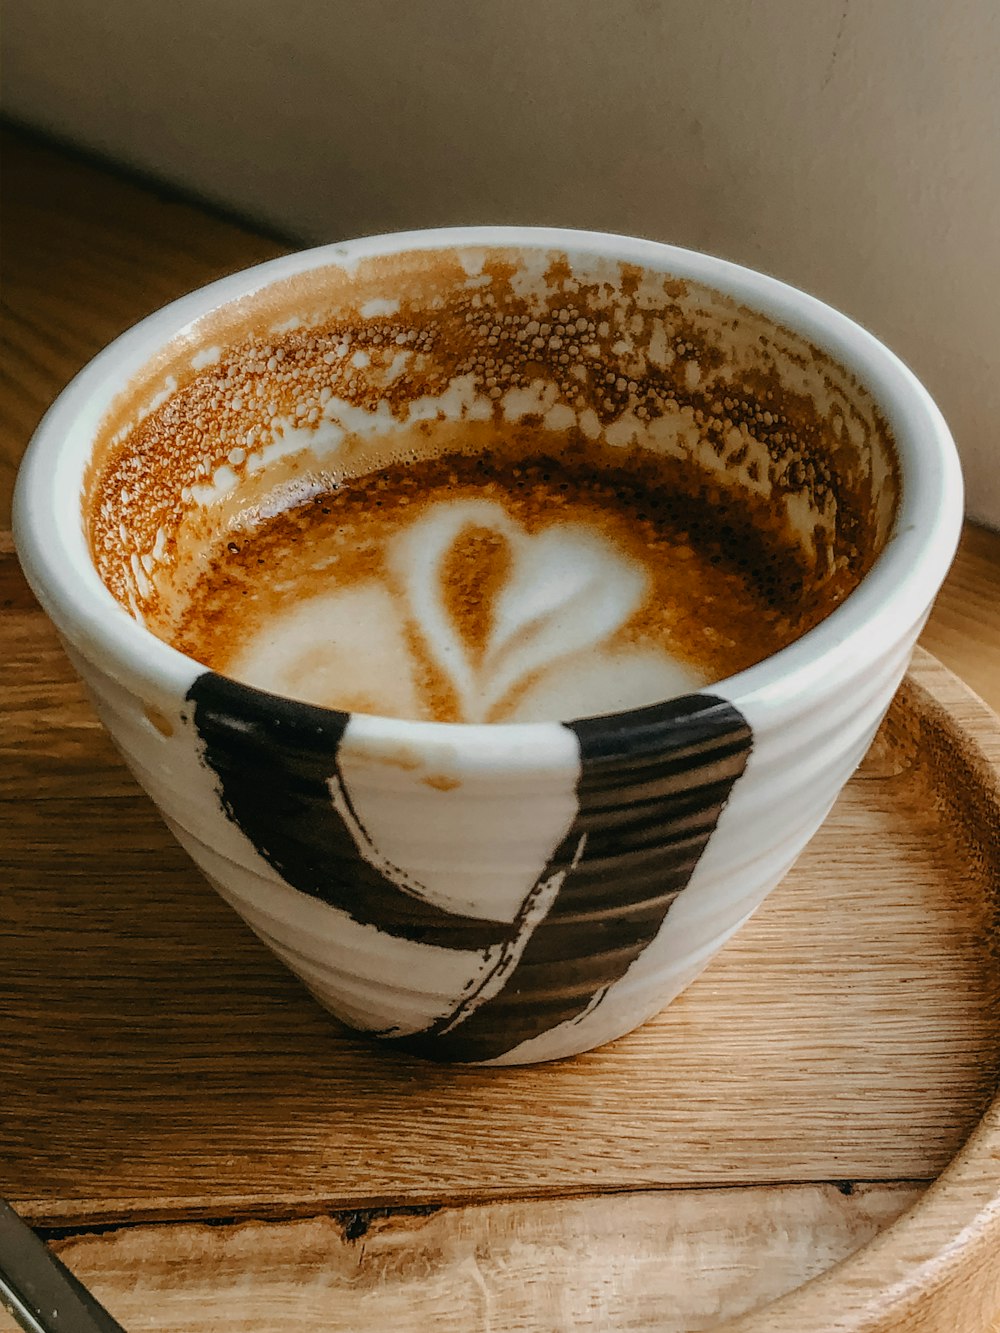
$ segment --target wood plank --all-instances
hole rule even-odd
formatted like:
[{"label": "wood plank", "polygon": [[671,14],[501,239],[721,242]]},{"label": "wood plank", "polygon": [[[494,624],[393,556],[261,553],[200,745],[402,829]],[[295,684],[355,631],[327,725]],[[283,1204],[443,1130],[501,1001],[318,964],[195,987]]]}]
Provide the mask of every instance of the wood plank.
[{"label": "wood plank", "polygon": [[62,387],[109,341],[158,307],[218,277],[285,252],[289,246],[172,194],[77,158],[7,126],[0,131],[5,186],[0,196],[0,293],[0,527],[9,527],[11,496],[16,465],[40,417]]},{"label": "wood plank", "polygon": [[[387,1057],[337,1028],[200,880],[94,725],[40,611],[10,615],[26,694],[13,691],[4,719],[16,723],[6,758],[3,928],[9,985],[0,1024],[0,1085],[7,1124],[0,1186],[31,1218],[47,1221],[300,1214],[325,1208],[673,1186],[843,1179],[932,1179],[953,1156],[994,1091],[1000,1040],[1000,979],[986,940],[995,923],[1000,834],[965,829],[967,805],[948,806],[957,770],[950,754],[930,768],[905,697],[896,710],[897,721],[790,878],[691,990],[644,1030],[603,1051],[544,1070],[450,1070]],[[29,665],[34,650],[53,679]]]},{"label": "wood plank", "polygon": [[1000,534],[966,523],[956,560],[936,602],[921,639],[924,647],[969,684],[995,712],[1000,713]]},{"label": "wood plank", "polygon": [[306,1333],[421,1333],[433,1326],[445,1333],[482,1329],[495,1333],[630,1330],[687,1333],[760,1308],[847,1257],[899,1216],[922,1192],[912,1184],[858,1186],[848,1195],[829,1185],[620,1195],[440,1209],[431,1213],[353,1214],[268,1224],[144,1226],[59,1240],[52,1246],[127,1329],[149,1333],[269,1333],[281,1327]]},{"label": "wood plank", "polygon": [[715,1324],[715,1333],[900,1333],[997,1333],[1000,1328],[1000,1109],[1000,1100],[993,1105],[967,1148],[913,1208],[850,1258],[759,1311]]}]

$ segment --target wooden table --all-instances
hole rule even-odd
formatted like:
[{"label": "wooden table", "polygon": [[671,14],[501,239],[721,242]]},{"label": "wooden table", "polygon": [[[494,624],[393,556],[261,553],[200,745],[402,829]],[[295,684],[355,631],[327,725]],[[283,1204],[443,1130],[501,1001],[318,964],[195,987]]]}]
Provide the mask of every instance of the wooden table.
[{"label": "wooden table", "polygon": [[[33,1044],[28,1023],[21,1050],[0,1051],[0,1186],[86,1275],[101,1273],[109,1291],[126,1291],[138,1268],[167,1294],[183,1280],[204,1313],[184,1328],[277,1328],[294,1307],[296,1327],[341,1329],[325,1298],[381,1291],[377,1328],[427,1327],[451,1298],[469,1327],[487,1327],[511,1262],[541,1322],[498,1323],[502,1328],[598,1327],[602,1282],[620,1292],[655,1264],[661,1286],[687,1282],[686,1246],[697,1238],[700,1276],[685,1328],[708,1328],[709,1313],[737,1312],[799,1283],[857,1247],[911,1204],[951,1157],[993,1090],[989,1022],[950,1089],[933,1063],[912,1071],[912,1087],[928,1089],[923,1113],[860,1140],[837,1132],[864,1104],[865,1088],[849,1083],[812,1108],[808,1070],[782,1071],[762,1029],[759,1067],[810,1110],[809,1132],[789,1151],[774,1104],[729,1145],[722,1170],[702,1139],[726,1124],[724,1042],[694,1129],[669,1109],[676,1094],[653,1031],[629,1048],[634,1085],[623,1102],[605,1054],[562,1070],[548,1102],[517,1073],[475,1074],[388,1063],[332,1026],[197,880],[118,764],[19,581],[8,543],[0,538],[0,599],[16,610],[15,690],[20,701],[9,771],[0,773],[0,809],[23,854],[16,875],[67,876],[65,897],[37,895],[38,914],[18,924],[22,939],[66,950],[67,911],[78,924],[77,948],[57,958],[73,981],[73,1011],[37,1013],[38,1026],[65,1038],[60,1054]],[[190,289],[288,249],[282,241],[9,130],[3,138],[3,394],[0,398],[0,529],[8,525],[12,478],[31,431],[60,388],[101,347],[137,319]],[[970,526],[922,642],[1000,711],[1000,535]],[[118,962],[89,919],[87,894],[98,893],[60,837],[87,825],[83,795],[120,814],[109,870],[106,927],[130,905],[121,884],[150,887],[165,916],[137,938],[135,956]],[[211,1002],[171,1064],[171,1029],[159,1008],[186,985],[212,986],[219,1009],[252,1014],[262,1029],[245,1040],[236,1020],[220,1026],[226,1047],[214,1051]],[[211,1290],[265,1290],[268,1307],[234,1325],[210,1301]],[[596,1272],[579,1290],[580,1307],[548,1307],[552,1276]],[[132,1066],[96,1020],[109,1006],[128,1017]],[[307,1102],[309,1116],[290,1159],[268,1153]],[[369,1124],[344,1123],[337,1106],[356,1106],[357,1085],[367,1088]],[[442,1098],[441,1120],[422,1124],[406,1108],[422,1106],[430,1087]],[[281,1034],[289,1013],[296,1027],[294,1079],[288,1084]],[[628,1119],[628,1099],[667,1105],[666,1120]],[[619,1118],[613,1141],[586,1133],[610,1107]],[[163,945],[175,929],[189,951],[172,962]],[[148,1077],[143,1054],[156,1046],[162,1083]],[[58,753],[47,753],[46,725],[61,727]],[[713,982],[723,1008],[727,973]],[[140,1327],[163,1328],[153,1308]],[[655,1142],[669,1122],[678,1141]],[[317,1118],[318,1087],[329,1111]],[[699,1023],[690,1009],[673,1023]]]}]

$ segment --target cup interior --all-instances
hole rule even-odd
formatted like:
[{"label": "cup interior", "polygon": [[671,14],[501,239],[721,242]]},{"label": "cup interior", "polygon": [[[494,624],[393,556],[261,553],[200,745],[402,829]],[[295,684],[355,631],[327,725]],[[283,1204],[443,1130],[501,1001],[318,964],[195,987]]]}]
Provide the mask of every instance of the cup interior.
[{"label": "cup interior", "polygon": [[407,250],[333,262],[270,283],[200,317],[151,357],[103,416],[82,490],[82,518],[92,561],[104,585],[135,620],[169,642],[181,606],[209,556],[269,513],[406,459],[487,448],[501,433],[538,431],[587,444],[611,469],[653,456],[666,483],[698,523],[711,527],[744,554],[765,596],[796,614],[802,633],[821,621],[855,589],[889,541],[900,499],[899,465],[892,430],[871,393],[849,369],[798,331],[700,281],[587,251],[537,246],[471,244]]}]

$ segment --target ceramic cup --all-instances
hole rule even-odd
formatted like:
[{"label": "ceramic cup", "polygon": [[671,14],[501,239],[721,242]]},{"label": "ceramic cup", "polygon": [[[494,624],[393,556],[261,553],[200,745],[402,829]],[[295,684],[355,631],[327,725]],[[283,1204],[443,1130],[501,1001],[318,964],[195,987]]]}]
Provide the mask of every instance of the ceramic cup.
[{"label": "ceramic cup", "polygon": [[[953,556],[961,522],[962,488],[953,442],[935,404],[903,364],[868,333],[820,302],[772,279],[713,258],[647,241],[572,231],[480,227],[369,238],[289,256],[215,283],[148,318],[108,347],[65,390],[37,429],[17,482],[14,528],[24,570],[125,760],[208,880],[338,1018],[400,1050],[452,1062],[525,1063],[569,1056],[619,1037],[652,1016],[692,981],[794,863],[864,754],[905,670],[914,642]],[[615,447],[636,441],[702,469],[729,504],[756,506],[794,535],[815,590],[853,561],[861,582],[826,618],[790,646],[703,691],[606,716],[500,725],[406,721],[297,703],[218,676],[159,640],[140,622],[151,589],[192,526],[222,531],[236,501],[272,476],[308,478],[349,431],[387,436],[421,418],[572,424]],[[142,424],[165,409],[174,423],[168,445],[152,446]],[[238,366],[252,369],[253,395],[234,391]]]}]

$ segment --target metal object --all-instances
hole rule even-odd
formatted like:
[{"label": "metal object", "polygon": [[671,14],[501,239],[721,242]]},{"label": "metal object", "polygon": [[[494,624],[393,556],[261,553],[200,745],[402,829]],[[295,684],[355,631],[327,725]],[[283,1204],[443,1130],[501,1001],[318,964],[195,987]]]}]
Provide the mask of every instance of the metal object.
[{"label": "metal object", "polygon": [[28,1226],[5,1200],[0,1199],[0,1303],[28,1333],[124,1333],[121,1327],[73,1274]]}]

